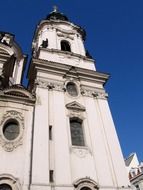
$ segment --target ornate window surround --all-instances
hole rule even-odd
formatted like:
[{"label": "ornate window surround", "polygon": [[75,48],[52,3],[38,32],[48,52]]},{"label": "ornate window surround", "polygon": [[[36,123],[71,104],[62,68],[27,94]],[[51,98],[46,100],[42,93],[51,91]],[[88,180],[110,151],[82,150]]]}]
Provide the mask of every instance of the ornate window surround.
[{"label": "ornate window surround", "polygon": [[[6,112],[3,116],[0,123],[0,144],[5,150],[9,152],[14,150],[17,146],[21,145],[23,140],[24,124],[24,117],[21,115],[23,114],[14,110],[9,110],[11,111],[6,111]],[[14,120],[18,122],[19,126],[20,132],[17,138],[13,140],[10,140],[6,139],[3,133],[3,128],[5,125],[7,123],[12,120]]]},{"label": "ornate window surround", "polygon": [[[71,102],[67,104],[66,105],[67,111],[68,111],[67,115],[68,121],[67,119],[69,131],[69,138],[70,148],[70,152],[76,154],[78,157],[83,158],[88,154],[92,154],[92,153],[89,147],[88,148],[85,132],[85,127],[86,123],[85,118],[86,120],[85,114],[86,108],[82,105],[79,103],[75,101]],[[70,118],[75,118],[73,117],[81,119],[82,121],[83,134],[85,145],[83,146],[78,146],[72,145],[71,135],[70,130]]]},{"label": "ornate window surround", "polygon": [[68,82],[66,86],[66,90],[69,95],[73,97],[77,97],[78,96],[78,92],[77,85],[76,84],[72,82]]},{"label": "ornate window surround", "polygon": [[21,188],[21,186],[18,180],[13,177],[12,175],[7,174],[3,174],[1,175],[0,176],[0,186],[2,184],[6,184],[10,186],[12,189],[13,190],[20,190]]},{"label": "ornate window surround", "polygon": [[[86,155],[86,154],[90,153],[90,151],[87,145],[85,131],[85,120],[84,122],[85,118],[84,113],[86,110],[84,106],[79,103],[75,101],[72,102],[67,104],[66,103],[66,107],[68,111],[67,116],[68,118],[67,123],[68,121],[69,134],[70,150],[70,152],[72,152],[78,156],[79,157],[85,157]],[[84,146],[80,146],[72,145],[72,142],[70,128],[70,119],[72,119],[73,118],[77,118],[81,120],[82,120],[82,128],[83,132],[84,142],[85,143]]]},{"label": "ornate window surround", "polygon": [[[75,99],[79,98],[80,94],[81,96],[80,91],[80,83],[72,78],[70,78],[70,79],[65,81],[64,88],[68,97]],[[73,96],[68,93],[67,88],[67,84],[70,83],[74,83],[76,86],[77,92],[77,96]]]},{"label": "ornate window surround", "polygon": [[75,190],[80,190],[84,187],[87,187],[91,189],[92,190],[98,190],[99,189],[99,185],[93,180],[89,178],[84,178],[80,179],[73,183],[73,184],[75,188]]}]

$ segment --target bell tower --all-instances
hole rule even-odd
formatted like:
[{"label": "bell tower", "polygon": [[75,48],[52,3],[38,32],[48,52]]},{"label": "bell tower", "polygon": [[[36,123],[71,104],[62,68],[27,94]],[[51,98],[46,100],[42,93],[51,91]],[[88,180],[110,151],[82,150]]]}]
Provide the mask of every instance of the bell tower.
[{"label": "bell tower", "polygon": [[52,189],[61,190],[71,190],[75,189],[79,190],[114,189],[130,189],[130,185],[127,174],[120,146],[111,114],[107,99],[108,95],[105,90],[104,86],[110,75],[96,71],[95,62],[85,49],[84,42],[86,35],[85,31],[79,26],[72,23],[65,15],[61,13],[55,8],[47,17],[38,24],[34,36],[32,45],[33,51],[33,55],[29,70],[29,89],[36,94],[36,101],[33,118],[33,136],[30,186],[32,190],[48,190]]}]

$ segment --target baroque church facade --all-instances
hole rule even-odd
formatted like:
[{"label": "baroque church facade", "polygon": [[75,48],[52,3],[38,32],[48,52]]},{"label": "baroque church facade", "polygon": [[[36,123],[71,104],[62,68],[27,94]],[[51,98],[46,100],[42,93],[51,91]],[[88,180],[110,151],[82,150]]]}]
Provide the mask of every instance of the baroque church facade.
[{"label": "baroque church facade", "polygon": [[64,15],[55,9],[43,20],[38,25],[35,32],[32,45],[32,56],[28,72],[29,83],[27,88],[22,86],[22,81],[27,59],[21,50],[20,46],[16,43],[13,35],[5,32],[0,32],[0,190],[48,190],[52,189],[59,190],[74,190],[119,189],[130,189],[130,185],[127,174],[122,153],[108,104],[106,92],[104,86],[110,75],[96,71],[95,62],[89,54],[85,51],[84,42],[86,33],[82,28],[74,24]]}]

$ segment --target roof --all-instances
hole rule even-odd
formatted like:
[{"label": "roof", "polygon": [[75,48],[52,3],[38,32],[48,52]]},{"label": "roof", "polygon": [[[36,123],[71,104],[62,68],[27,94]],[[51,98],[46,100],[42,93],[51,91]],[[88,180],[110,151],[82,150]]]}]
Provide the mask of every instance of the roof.
[{"label": "roof", "polygon": [[46,18],[48,20],[57,20],[68,21],[68,18],[63,14],[59,12],[53,12],[49,14]]},{"label": "roof", "polygon": [[[53,11],[49,14],[47,15],[46,20],[51,21],[60,21],[69,22],[70,24],[70,22],[67,16],[62,13],[58,11],[57,7],[55,6]],[[87,39],[86,38],[86,34],[85,30],[81,27],[77,25],[75,26],[78,26],[78,32],[81,33],[83,40]]]},{"label": "roof", "polygon": [[66,17],[63,13],[59,12],[56,6],[54,6],[54,10],[45,18],[48,20],[56,20],[69,21],[69,18],[68,20],[67,15]]},{"label": "roof", "polygon": [[135,154],[136,153],[132,153],[132,155],[131,153],[129,157],[125,159],[125,165],[128,166],[130,165],[131,161],[132,161]]}]

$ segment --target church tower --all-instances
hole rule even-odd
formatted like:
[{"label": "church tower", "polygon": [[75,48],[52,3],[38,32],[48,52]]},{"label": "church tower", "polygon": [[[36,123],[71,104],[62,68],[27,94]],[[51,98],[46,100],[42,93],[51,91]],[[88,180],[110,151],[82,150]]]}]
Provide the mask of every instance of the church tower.
[{"label": "church tower", "polygon": [[34,90],[36,94],[35,114],[34,115],[33,148],[32,173],[31,186],[33,190],[36,188],[45,190],[51,187],[60,190],[74,189],[81,190],[106,189],[129,189],[129,183],[122,154],[110,111],[107,100],[107,96],[104,86],[110,75],[96,71],[94,60],[85,49],[84,42],[86,33],[81,27],[72,23],[65,15],[61,13],[55,8],[54,11],[49,14],[46,19],[41,21],[36,29],[33,41],[33,56],[29,73],[29,80],[30,78],[29,88]]},{"label": "church tower", "polygon": [[35,32],[32,44],[32,56],[28,73],[29,80],[28,89],[25,89],[21,84],[26,57],[23,53],[11,34],[5,33],[1,33],[0,42],[0,156],[0,190],[95,190],[99,189],[104,190],[130,189],[130,185],[127,174],[122,153],[111,114],[107,99],[108,95],[103,87],[109,78],[108,74],[96,71],[95,62],[85,48],[84,43],[86,36],[84,29],[77,25],[72,23],[66,16],[58,11],[56,6],[53,11],[43,20],[38,25]]}]

